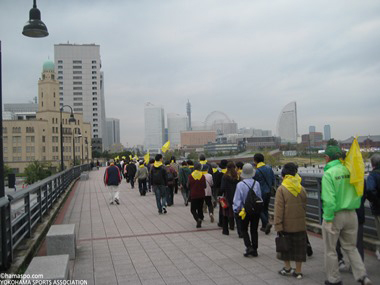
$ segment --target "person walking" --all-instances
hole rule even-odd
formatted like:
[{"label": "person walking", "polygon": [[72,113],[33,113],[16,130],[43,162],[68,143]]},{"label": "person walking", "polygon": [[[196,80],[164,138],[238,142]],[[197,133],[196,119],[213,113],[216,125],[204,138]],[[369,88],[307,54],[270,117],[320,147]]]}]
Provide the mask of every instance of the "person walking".
[{"label": "person walking", "polygon": [[[233,207],[233,200],[236,190],[236,186],[239,181],[238,179],[236,167],[234,162],[230,161],[227,165],[227,172],[223,175],[221,185],[221,193],[225,199],[227,203],[226,207],[222,208],[223,214],[223,220],[222,224],[223,228],[223,235],[229,235],[229,229],[234,231],[235,225]],[[239,236],[241,234],[240,229],[238,229]]]},{"label": "person walking", "polygon": [[[220,165],[219,163],[220,168],[218,171],[213,174],[213,178],[215,191],[217,196],[217,200],[223,195],[221,189],[221,185],[222,179],[227,170],[227,166],[228,162],[227,160],[221,160]],[[219,227],[223,227],[223,210],[218,200],[219,207],[219,211],[218,224]]]},{"label": "person walking", "polygon": [[271,194],[271,190],[274,184],[275,177],[272,168],[264,164],[264,155],[260,153],[256,153],[253,158],[254,163],[256,166],[256,170],[254,179],[259,182],[262,192],[264,204],[263,205],[263,209],[261,215],[261,219],[262,227],[259,229],[264,232],[268,235],[270,232],[272,226],[269,221],[269,213],[268,211]]},{"label": "person walking", "polygon": [[136,174],[137,168],[134,162],[135,161],[130,161],[128,165],[126,167],[127,174],[127,178],[131,185],[131,188],[134,189],[134,179]]},{"label": "person walking", "polygon": [[205,196],[206,180],[205,176],[201,173],[201,167],[202,167],[200,163],[196,162],[194,165],[194,171],[189,175],[188,180],[188,186],[190,190],[190,198],[191,206],[190,210],[196,222],[196,228],[201,228],[202,220],[204,219],[203,208],[204,198]]},{"label": "person walking", "polygon": [[137,179],[139,191],[141,196],[145,196],[147,191],[147,187],[148,171],[147,167],[145,166],[143,161],[139,161],[139,166],[136,172],[134,179],[136,181]]},{"label": "person walking", "polygon": [[151,167],[150,175],[150,179],[152,184],[153,190],[155,194],[157,207],[158,209],[158,213],[160,214],[164,213],[165,215],[167,212],[167,199],[166,201],[167,195],[167,176],[166,171],[163,165],[162,160],[163,158],[161,154],[157,154],[155,157],[155,161],[152,168]]},{"label": "person walking", "polygon": [[112,158],[109,163],[110,164],[106,169],[104,175],[104,183],[107,187],[109,191],[110,197],[109,201],[111,205],[115,203],[119,205],[120,204],[118,187],[121,182],[122,179],[120,171],[118,167],[114,165],[114,161]]},{"label": "person walking", "polygon": [[[148,166],[147,164],[148,172],[149,173],[150,173],[152,168],[155,161],[154,157],[153,159],[152,157],[149,161]],[[151,192],[152,190],[152,185],[149,175],[147,180],[148,184],[148,192]]]},{"label": "person walking", "polygon": [[[245,207],[246,200],[248,196],[249,191],[254,191],[257,197],[261,198],[261,193],[260,184],[253,179],[254,174],[254,170],[252,165],[248,163],[243,165],[240,176],[242,180],[237,185],[233,200],[233,210],[236,215],[240,215],[239,214]],[[249,212],[241,221],[241,235],[244,240],[244,242],[246,249],[244,256],[247,257],[251,256],[256,257],[258,256],[258,227],[260,216],[260,212],[255,212],[253,213]],[[248,228],[250,228],[250,234],[248,234]]]},{"label": "person walking", "polygon": [[191,171],[188,167],[188,165],[186,161],[184,161],[183,160],[182,165],[179,171],[179,182],[180,188],[184,201],[185,206],[188,206],[189,198],[189,197],[188,178],[191,173]]},{"label": "person walking", "polygon": [[356,246],[356,240],[358,228],[358,221],[355,209],[360,208],[361,198],[357,193],[355,187],[350,182],[350,173],[340,160],[342,153],[341,149],[337,146],[329,145],[325,151],[325,156],[326,164],[322,181],[322,189],[323,215],[322,232],[325,252],[324,254],[326,275],[327,279],[325,285],[334,284],[342,284],[339,271],[336,247],[339,238],[341,245],[349,260],[355,280],[362,284],[369,285],[373,283],[369,279],[363,262]]},{"label": "person walking", "polygon": [[178,163],[177,164],[175,156],[172,156],[170,161],[170,165],[176,172],[175,178],[174,181],[174,193],[177,194],[178,192],[179,185],[178,180],[178,176],[180,167]]},{"label": "person walking", "polygon": [[208,209],[208,211],[210,218],[211,223],[214,223],[214,209],[212,201],[212,193],[213,179],[212,175],[208,173],[208,169],[209,165],[208,164],[204,164],[202,168],[202,171],[204,176],[206,180],[205,197],[205,204],[203,205],[206,205]]},{"label": "person walking", "polygon": [[[306,207],[307,197],[305,189],[301,185],[301,178],[297,173],[297,166],[293,163],[288,163],[283,166],[281,174],[283,178],[282,184],[277,189],[275,198],[274,217],[274,221],[275,229],[279,236],[285,236],[288,238],[289,246],[289,251],[278,253],[278,258],[284,261],[284,266],[279,272],[279,274],[285,276],[292,275],[298,279],[303,279],[302,268],[302,262],[306,262],[307,246],[306,221]],[[295,269],[291,269],[291,261],[295,261],[296,267]]]},{"label": "person walking", "polygon": [[167,206],[172,206],[174,203],[174,197],[175,181],[177,177],[177,173],[175,169],[171,166],[170,161],[165,161],[165,168],[167,176],[167,188],[168,186],[167,193]]},{"label": "person walking", "polygon": [[371,156],[371,164],[373,169],[370,173],[367,179],[366,188],[367,198],[370,202],[371,211],[374,217],[376,229],[377,229],[378,241],[376,252],[377,259],[380,261],[380,154],[375,154]]}]

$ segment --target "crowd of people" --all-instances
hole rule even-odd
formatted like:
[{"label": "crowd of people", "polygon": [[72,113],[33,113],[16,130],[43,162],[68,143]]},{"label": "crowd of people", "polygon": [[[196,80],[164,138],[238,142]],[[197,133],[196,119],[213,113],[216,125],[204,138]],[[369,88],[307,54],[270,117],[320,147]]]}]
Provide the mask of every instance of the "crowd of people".
[{"label": "crowd of people", "polygon": [[[302,180],[296,164],[288,163],[282,166],[280,184],[275,190],[275,175],[271,167],[265,164],[264,154],[255,153],[252,163],[246,163],[221,160],[219,164],[208,162],[203,154],[199,156],[199,161],[188,160],[178,164],[175,157],[163,162],[163,156],[158,154],[146,164],[142,161],[111,161],[105,172],[104,183],[109,186],[110,204],[120,204],[118,188],[123,176],[133,189],[137,180],[140,196],[145,196],[147,192],[153,191],[156,199],[158,214],[168,214],[168,207],[174,206],[174,197],[180,190],[185,207],[190,204],[190,211],[195,221],[196,228],[201,228],[207,212],[211,223],[215,223],[214,208],[220,208],[217,224],[221,229],[222,234],[227,235],[236,228],[238,236],[243,239],[245,247],[244,257],[258,257],[258,230],[270,235],[272,227],[268,210],[271,197],[274,197],[274,213],[273,224],[278,236],[287,242],[287,250],[277,250],[277,257],[285,263],[279,274],[285,276],[293,276],[298,279],[303,279],[302,264],[313,253],[306,231],[306,207],[307,193],[301,184]],[[321,194],[323,215],[322,233],[323,237],[326,278],[325,285],[342,284],[339,271],[344,263],[342,249],[349,261],[354,278],[361,284],[372,284],[365,270],[363,248],[364,200],[369,199],[378,234],[380,240],[380,154],[375,154],[371,159],[373,171],[369,174],[363,196],[357,194],[355,187],[349,182],[350,173],[341,160],[343,153],[338,146],[328,146],[325,152],[326,165],[324,171]],[[380,245],[375,253],[380,261]],[[295,262],[295,268],[291,267],[291,262]]]}]

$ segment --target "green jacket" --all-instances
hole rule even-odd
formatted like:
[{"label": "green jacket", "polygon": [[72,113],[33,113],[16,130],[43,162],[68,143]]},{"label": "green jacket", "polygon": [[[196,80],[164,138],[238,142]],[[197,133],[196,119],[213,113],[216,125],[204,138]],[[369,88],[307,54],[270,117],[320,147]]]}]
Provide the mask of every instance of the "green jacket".
[{"label": "green jacket", "polygon": [[179,181],[180,185],[186,187],[187,185],[188,180],[188,176],[191,174],[191,170],[187,167],[183,167],[179,169]]},{"label": "green jacket", "polygon": [[361,199],[357,194],[354,186],[350,182],[350,174],[348,169],[338,160],[333,160],[328,163],[325,167],[324,172],[325,170],[322,180],[322,190],[323,212],[323,219],[327,221],[333,221],[335,212],[343,210],[354,210],[360,207]]}]

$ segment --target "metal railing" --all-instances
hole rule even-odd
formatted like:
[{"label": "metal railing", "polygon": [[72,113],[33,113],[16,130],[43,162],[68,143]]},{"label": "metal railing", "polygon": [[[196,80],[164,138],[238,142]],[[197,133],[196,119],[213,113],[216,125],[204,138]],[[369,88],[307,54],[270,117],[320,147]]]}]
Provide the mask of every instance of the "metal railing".
[{"label": "metal railing", "polygon": [[[316,174],[308,173],[298,173],[302,178],[302,185],[305,189],[307,193],[307,198],[306,217],[308,221],[320,224],[322,224],[322,213],[321,186],[321,182],[323,174],[315,173]],[[375,224],[375,220],[371,212],[368,201],[367,200],[364,206],[365,210],[365,215],[364,234],[365,236],[377,239],[377,233]],[[275,190],[281,184],[282,180],[280,172],[275,171]],[[270,210],[274,211],[274,197],[271,197],[270,206],[269,205]]]},{"label": "metal railing", "polygon": [[58,173],[45,179],[35,183],[22,190],[16,192],[0,199],[0,209],[1,231],[0,240],[1,244],[0,261],[0,269],[5,270],[9,267],[13,259],[13,253],[16,247],[22,242],[24,238],[28,238],[32,237],[33,231],[36,226],[43,221],[44,217],[53,206],[55,201],[60,197],[61,193],[65,191],[74,180],[79,177],[82,172],[90,170],[90,164],[86,164],[74,167]]}]

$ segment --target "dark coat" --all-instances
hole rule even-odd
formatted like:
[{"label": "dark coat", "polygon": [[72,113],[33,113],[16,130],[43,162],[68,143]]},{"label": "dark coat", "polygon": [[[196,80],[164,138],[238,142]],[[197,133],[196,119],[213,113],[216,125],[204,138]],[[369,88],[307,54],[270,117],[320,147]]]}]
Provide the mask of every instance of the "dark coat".
[{"label": "dark coat", "polygon": [[223,175],[221,182],[221,185],[220,192],[226,199],[228,203],[228,208],[230,211],[228,212],[232,212],[233,199],[235,194],[237,183],[240,181],[227,175]]},{"label": "dark coat", "polygon": [[132,179],[134,178],[136,173],[137,169],[136,165],[133,163],[129,163],[131,164],[128,164],[126,168],[127,172],[127,176]]}]

